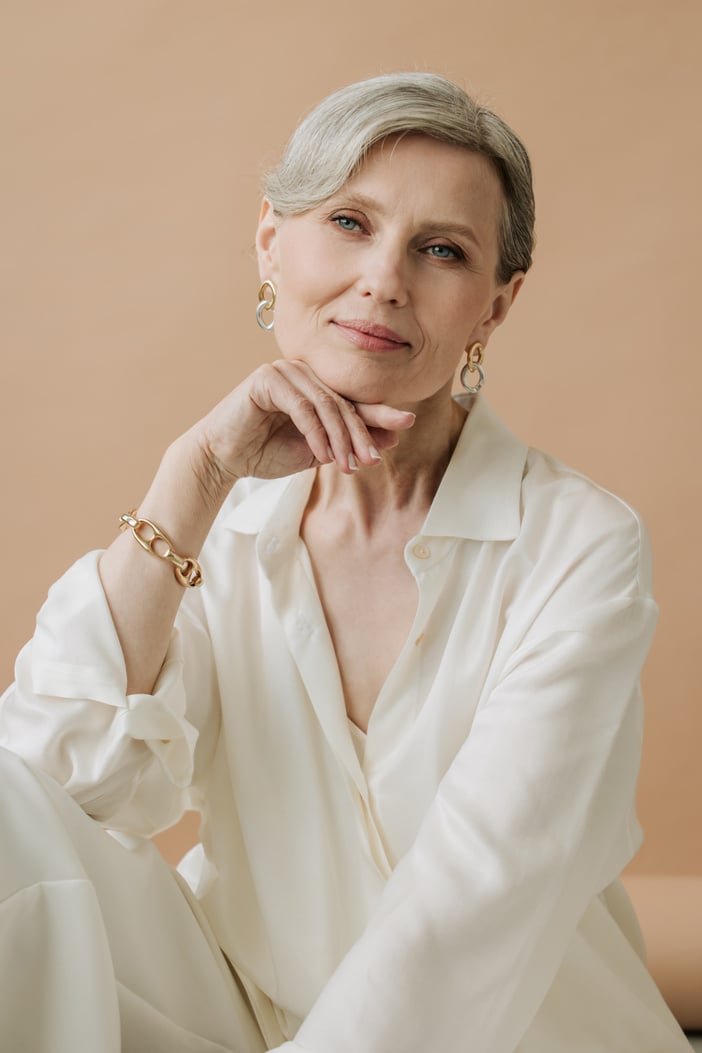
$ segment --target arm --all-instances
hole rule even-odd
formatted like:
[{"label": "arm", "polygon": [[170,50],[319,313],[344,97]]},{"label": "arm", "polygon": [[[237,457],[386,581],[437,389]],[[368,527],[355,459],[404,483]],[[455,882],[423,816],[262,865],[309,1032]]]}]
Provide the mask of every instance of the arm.
[{"label": "arm", "polygon": [[[138,509],[138,516],[154,521],[170,535],[177,553],[196,558],[222,504],[237,478],[248,476],[267,478],[283,476],[334,460],[348,474],[350,454],[366,466],[378,463],[372,447],[384,449],[397,443],[397,431],[412,425],[415,415],[380,405],[353,405],[324,386],[309,368],[301,363],[282,361],[259,368],[168,450],[148,492]],[[101,577],[125,661],[129,692],[150,692],[165,657],[175,616],[184,594],[169,565],[146,556],[128,532],[119,536],[103,556],[100,566]]]},{"label": "arm", "polygon": [[37,617],[34,636],[19,654],[15,668],[15,682],[0,700],[0,744],[51,776],[94,818],[112,828],[147,837],[176,821],[189,804],[188,791],[196,767],[206,767],[217,739],[219,723],[218,688],[199,594],[193,592],[182,607],[159,675],[150,694],[128,693],[124,661],[98,573],[98,551],[82,557],[52,588]]},{"label": "arm", "polygon": [[[84,558],[53,587],[39,615],[35,635],[16,661],[16,681],[0,702],[0,743],[52,775],[92,816],[110,826],[147,836],[175,821],[188,804],[188,791],[197,763],[205,764],[217,735],[219,704],[208,631],[198,590],[186,590],[176,581],[171,565],[146,554],[128,533],[120,535],[100,560],[100,578],[95,553]],[[414,416],[381,406],[355,407],[324,387],[307,366],[283,362],[258,370],[169,448],[138,513],[164,527],[178,552],[196,557],[217,513],[236,478],[244,474],[271,477],[299,471],[328,456],[330,445],[347,472],[349,451],[365,463],[374,462],[367,445],[373,440],[379,448],[395,444],[395,429],[411,425]]]}]

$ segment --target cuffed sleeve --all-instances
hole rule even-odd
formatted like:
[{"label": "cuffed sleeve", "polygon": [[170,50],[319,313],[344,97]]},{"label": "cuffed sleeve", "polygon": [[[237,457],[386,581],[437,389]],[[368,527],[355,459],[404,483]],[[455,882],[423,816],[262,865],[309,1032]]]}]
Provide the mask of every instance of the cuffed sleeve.
[{"label": "cuffed sleeve", "polygon": [[[148,836],[176,821],[188,805],[187,790],[193,780],[196,746],[202,725],[213,718],[211,661],[208,640],[190,611],[183,610],[152,694],[127,694],[124,660],[98,572],[99,552],[92,552],[77,562],[52,588],[37,618],[35,635],[18,656],[15,681],[0,701],[0,743],[55,778],[89,814],[104,824],[129,833]],[[193,697],[189,699],[183,669],[188,662]]]}]

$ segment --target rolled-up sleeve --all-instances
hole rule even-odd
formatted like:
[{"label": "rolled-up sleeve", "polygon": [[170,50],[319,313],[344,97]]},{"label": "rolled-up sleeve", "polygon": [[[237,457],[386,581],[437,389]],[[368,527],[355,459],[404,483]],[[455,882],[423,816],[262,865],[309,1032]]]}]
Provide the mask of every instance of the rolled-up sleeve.
[{"label": "rolled-up sleeve", "polygon": [[[209,641],[193,610],[183,607],[152,694],[126,694],[126,670],[120,646],[98,572],[99,551],[81,558],[52,588],[38,616],[34,638],[22,649],[15,667],[15,682],[0,699],[0,743],[55,778],[90,815],[108,827],[147,837],[175,822],[188,805],[188,789],[193,779],[197,743],[202,732],[211,744],[217,716]],[[188,685],[183,673],[187,665]]]},{"label": "rolled-up sleeve", "polygon": [[657,608],[640,584],[641,561],[632,559],[631,529],[620,549],[616,536],[598,548],[577,554],[481,699],[469,734],[444,777],[413,844],[387,882],[376,913],[322,991],[293,1041],[278,1048],[293,1053],[381,1053],[397,1049],[409,1053],[452,1053],[459,1048],[479,1053],[514,1050],[530,1025],[552,983],[573,934],[590,901],[616,878],[638,847],[640,834],[633,812],[641,745],[640,671],[654,632]]}]

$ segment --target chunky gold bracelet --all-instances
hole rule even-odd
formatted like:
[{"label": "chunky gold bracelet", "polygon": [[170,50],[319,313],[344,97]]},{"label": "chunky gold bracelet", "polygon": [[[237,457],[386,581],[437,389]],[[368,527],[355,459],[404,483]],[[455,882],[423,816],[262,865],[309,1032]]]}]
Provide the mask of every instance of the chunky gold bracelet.
[{"label": "chunky gold bracelet", "polygon": [[[201,567],[196,559],[188,557],[184,558],[177,555],[173,550],[173,544],[168,536],[149,520],[135,517],[136,509],[132,509],[129,513],[122,514],[120,518],[120,531],[130,528],[135,539],[144,550],[160,559],[166,560],[173,564],[175,576],[180,585],[184,587],[200,587],[203,582]],[[141,532],[146,527],[151,531],[151,535],[143,536]],[[155,547],[157,542],[166,547],[162,551]]]}]

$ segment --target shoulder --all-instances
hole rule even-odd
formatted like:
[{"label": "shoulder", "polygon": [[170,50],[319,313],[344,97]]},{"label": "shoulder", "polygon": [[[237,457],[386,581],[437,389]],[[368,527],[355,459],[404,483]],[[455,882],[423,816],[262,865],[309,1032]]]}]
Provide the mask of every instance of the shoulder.
[{"label": "shoulder", "polygon": [[578,570],[581,576],[598,576],[603,580],[616,579],[630,594],[649,595],[651,591],[651,555],[647,533],[640,515],[629,504],[588,477],[538,449],[529,448],[522,483],[522,508],[520,545],[535,557],[551,560],[555,568]]},{"label": "shoulder", "polygon": [[640,529],[641,519],[637,512],[624,500],[580,472],[564,464],[549,454],[533,447],[528,449],[523,480],[522,491],[525,514],[533,515],[548,510],[552,519],[559,519],[586,516],[589,527],[601,530],[617,529],[636,532]]}]

